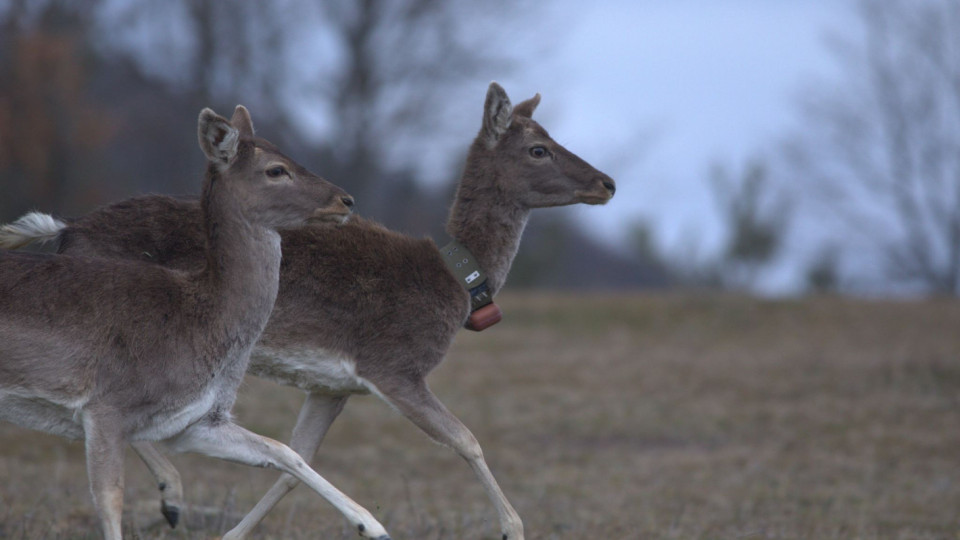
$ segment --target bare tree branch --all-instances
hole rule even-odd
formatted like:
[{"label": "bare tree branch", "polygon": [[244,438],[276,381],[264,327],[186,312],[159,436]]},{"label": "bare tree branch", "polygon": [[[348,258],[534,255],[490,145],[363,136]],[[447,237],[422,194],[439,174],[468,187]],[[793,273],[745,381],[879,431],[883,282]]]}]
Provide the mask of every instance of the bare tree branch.
[{"label": "bare tree branch", "polygon": [[955,30],[960,20],[960,0],[924,0],[912,2],[901,0],[861,0],[858,13],[864,31],[862,42],[834,41],[834,50],[844,68],[845,78],[833,89],[816,91],[803,107],[810,120],[809,131],[797,137],[788,150],[789,159],[808,180],[814,199],[837,214],[850,230],[866,232],[892,281],[922,283],[929,291],[960,293],[960,38]]}]

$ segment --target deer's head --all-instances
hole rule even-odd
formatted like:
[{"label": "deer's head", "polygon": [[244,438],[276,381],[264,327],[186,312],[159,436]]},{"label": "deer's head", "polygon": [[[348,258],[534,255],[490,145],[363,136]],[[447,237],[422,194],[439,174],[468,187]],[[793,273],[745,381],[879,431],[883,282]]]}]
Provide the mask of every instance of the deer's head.
[{"label": "deer's head", "polygon": [[286,228],[299,226],[308,221],[317,222],[342,223],[350,216],[354,201],[344,190],[307,170],[283,154],[268,141],[255,137],[251,118],[246,108],[238,104],[230,121],[205,108],[200,114],[198,124],[198,137],[201,148],[209,161],[209,173],[213,181],[222,182],[250,222],[273,228]]},{"label": "deer's head", "polygon": [[616,189],[615,183],[610,177],[596,169],[552,139],[544,128],[531,118],[540,100],[539,94],[514,106],[501,86],[494,81],[489,87],[485,102],[483,124],[473,149],[474,157],[479,159],[482,167],[496,168],[496,174],[483,176],[497,178],[498,183],[494,188],[526,208],[557,206],[579,203],[604,204],[611,199]]}]

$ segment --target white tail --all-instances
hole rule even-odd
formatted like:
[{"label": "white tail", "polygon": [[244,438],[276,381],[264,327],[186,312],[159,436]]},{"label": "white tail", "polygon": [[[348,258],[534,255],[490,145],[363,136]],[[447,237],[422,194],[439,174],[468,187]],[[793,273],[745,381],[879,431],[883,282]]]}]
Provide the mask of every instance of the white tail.
[{"label": "white tail", "polygon": [[30,212],[11,223],[0,226],[0,249],[16,249],[37,242],[44,243],[55,240],[59,237],[60,231],[68,225],[48,214],[37,212]]}]

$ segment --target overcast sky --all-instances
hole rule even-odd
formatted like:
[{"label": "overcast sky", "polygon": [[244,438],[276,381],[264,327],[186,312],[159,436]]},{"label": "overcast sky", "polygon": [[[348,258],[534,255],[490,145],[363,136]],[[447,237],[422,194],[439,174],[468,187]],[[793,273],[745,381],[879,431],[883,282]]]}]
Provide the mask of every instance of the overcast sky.
[{"label": "overcast sky", "polygon": [[[626,0],[601,2],[577,2],[574,10],[555,5],[545,16],[546,37],[554,47],[546,54],[520,55],[519,69],[501,81],[516,101],[539,90],[544,96],[537,116],[557,140],[618,180],[618,194],[606,208],[582,207],[575,210],[586,226],[612,241],[621,240],[630,223],[641,218],[652,222],[663,245],[671,250],[688,237],[697,236],[707,250],[722,238],[712,208],[706,180],[711,163],[720,163],[737,172],[750,157],[775,151],[776,144],[797,122],[799,94],[817,80],[828,77],[835,66],[824,39],[828,32],[840,32],[851,24],[851,3],[843,1],[797,0]],[[536,49],[537,38],[527,36],[528,41],[510,45],[517,50]]]}]

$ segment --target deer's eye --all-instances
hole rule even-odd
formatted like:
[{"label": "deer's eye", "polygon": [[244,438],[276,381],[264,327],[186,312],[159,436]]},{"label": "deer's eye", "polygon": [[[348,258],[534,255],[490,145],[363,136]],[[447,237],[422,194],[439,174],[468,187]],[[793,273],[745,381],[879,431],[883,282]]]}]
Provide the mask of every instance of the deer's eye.
[{"label": "deer's eye", "polygon": [[290,174],[286,167],[281,165],[277,165],[271,167],[266,170],[266,175],[271,178],[278,178],[282,176],[290,176]]},{"label": "deer's eye", "polygon": [[537,158],[543,158],[548,156],[549,152],[545,147],[541,146],[535,146],[530,148],[529,152],[532,157]]}]

